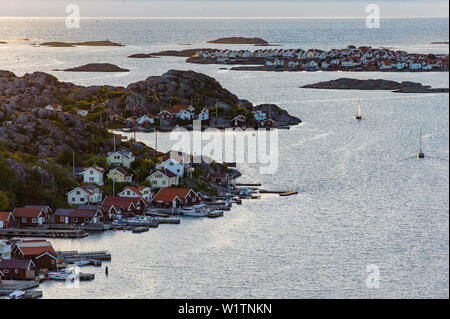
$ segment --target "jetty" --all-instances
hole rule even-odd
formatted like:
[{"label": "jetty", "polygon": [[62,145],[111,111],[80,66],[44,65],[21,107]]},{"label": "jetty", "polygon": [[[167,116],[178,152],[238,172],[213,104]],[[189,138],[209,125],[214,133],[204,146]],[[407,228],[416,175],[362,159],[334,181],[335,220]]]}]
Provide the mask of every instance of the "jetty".
[{"label": "jetty", "polygon": [[35,237],[58,238],[84,238],[88,236],[88,233],[82,230],[66,230],[44,229],[40,229],[35,228],[35,229],[28,228],[24,229],[20,228],[9,228],[5,229],[0,229],[0,236],[11,237]]},{"label": "jetty", "polygon": [[0,296],[8,296],[15,291],[25,291],[24,299],[36,299],[42,297],[42,291],[30,290],[39,287],[40,282],[36,281],[29,281],[7,280],[3,280],[0,284]]},{"label": "jetty", "polygon": [[80,252],[76,251],[58,251],[57,253],[59,257],[64,257],[64,259],[71,260],[93,260],[110,261],[111,259],[111,255],[109,252],[105,251]]}]

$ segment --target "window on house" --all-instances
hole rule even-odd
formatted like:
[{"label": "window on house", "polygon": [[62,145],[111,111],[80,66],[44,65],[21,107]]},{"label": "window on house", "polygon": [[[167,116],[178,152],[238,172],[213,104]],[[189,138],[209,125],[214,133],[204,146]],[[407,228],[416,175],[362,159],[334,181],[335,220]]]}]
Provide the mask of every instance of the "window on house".
[{"label": "window on house", "polygon": [[84,202],[85,199],[84,198],[80,198],[80,202]]},{"label": "window on house", "polygon": [[2,272],[5,274],[9,273],[9,269],[4,269]]},{"label": "window on house", "polygon": [[25,223],[27,222],[27,218],[22,218],[22,222]]},{"label": "window on house", "polygon": [[33,218],[32,221],[32,223],[36,223],[36,218]]},{"label": "window on house", "polygon": [[72,202],[75,202],[77,200],[74,198],[72,198]]},{"label": "window on house", "polygon": [[65,219],[64,216],[61,216],[60,219],[61,222],[64,222]]},{"label": "window on house", "polygon": [[15,273],[18,274],[19,272],[19,270],[17,269],[15,269]]},{"label": "window on house", "polygon": [[76,195],[80,195],[80,191],[78,191],[77,190]]}]

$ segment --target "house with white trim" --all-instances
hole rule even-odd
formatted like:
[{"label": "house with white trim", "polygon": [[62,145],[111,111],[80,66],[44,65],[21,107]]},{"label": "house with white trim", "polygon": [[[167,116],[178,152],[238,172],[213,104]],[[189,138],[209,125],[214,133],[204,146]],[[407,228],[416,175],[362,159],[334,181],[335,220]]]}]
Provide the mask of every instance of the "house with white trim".
[{"label": "house with white trim", "polygon": [[88,110],[78,109],[77,111],[77,115],[84,117],[88,115],[89,111]]},{"label": "house with white trim", "polygon": [[125,151],[117,151],[115,152],[108,152],[107,158],[106,159],[108,164],[111,165],[120,165],[126,168],[130,168],[131,167],[131,163],[135,160],[135,156],[131,152]]},{"label": "house with white trim", "polygon": [[266,119],[266,113],[263,112],[259,110],[254,110],[253,112],[253,116],[256,121],[260,121],[261,120]]},{"label": "house with white trim", "polygon": [[144,186],[140,186],[136,187],[132,186],[127,186],[117,195],[120,197],[135,197],[142,198],[146,199],[150,204],[154,195],[150,187]]},{"label": "house with white trim", "polygon": [[7,240],[0,240],[0,259],[6,260],[10,260],[11,259],[12,243],[11,243]]},{"label": "house with white trim", "polygon": [[63,109],[61,105],[57,104],[53,104],[52,105],[48,105],[44,108],[47,110],[52,111],[62,112]]},{"label": "house with white trim", "polygon": [[182,177],[184,174],[184,165],[179,162],[173,158],[169,158],[162,163],[156,164],[156,168],[159,169],[166,169],[170,171],[174,174],[179,175],[177,176]]},{"label": "house with white trim", "polygon": [[97,166],[93,166],[88,168],[87,168],[82,172],[83,178],[83,182],[85,183],[92,184],[96,184],[101,186],[105,184],[104,183],[103,177],[105,170],[102,168]]},{"label": "house with white trim", "polygon": [[150,122],[153,126],[155,120],[153,116],[154,115],[148,114],[150,115],[144,114],[135,121],[141,126],[148,122],[149,124]]},{"label": "house with white trim", "polygon": [[168,187],[179,184],[179,176],[175,174],[169,170],[165,169],[155,169],[151,170],[150,175],[145,179],[151,183],[151,188],[161,188]]},{"label": "house with white trim", "polygon": [[197,119],[203,121],[209,120],[210,118],[210,114],[208,109],[207,108],[203,108],[201,112],[197,115]]},{"label": "house with white trim", "polygon": [[73,205],[85,205],[90,203],[94,203],[93,204],[102,202],[102,191],[98,188],[92,185],[88,185],[84,186],[80,186],[75,188],[66,194],[68,202],[68,204]]}]

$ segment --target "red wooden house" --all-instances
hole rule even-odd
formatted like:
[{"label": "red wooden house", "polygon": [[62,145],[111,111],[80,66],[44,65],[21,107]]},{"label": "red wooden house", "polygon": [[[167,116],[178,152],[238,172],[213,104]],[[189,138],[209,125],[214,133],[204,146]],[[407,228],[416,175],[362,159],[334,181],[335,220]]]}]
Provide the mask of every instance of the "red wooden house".
[{"label": "red wooden house", "polygon": [[228,179],[228,174],[224,173],[209,173],[207,177],[209,180],[215,183],[222,184],[228,184],[229,178]]},{"label": "red wooden house", "polygon": [[47,269],[52,270],[56,269],[57,265],[57,254],[49,241],[45,240],[22,240],[15,243],[13,247],[12,252],[15,257],[19,259],[31,259],[36,266],[37,269]]},{"label": "red wooden house", "polygon": [[11,228],[13,225],[14,217],[12,213],[10,212],[0,212],[0,229],[2,229]]},{"label": "red wooden house", "polygon": [[160,207],[164,207],[168,208],[175,207],[190,206],[194,205],[199,204],[201,200],[201,196],[192,189],[186,188],[163,188],[154,196],[153,201],[154,205]]},{"label": "red wooden house", "polygon": [[0,260],[0,271],[3,275],[2,274],[2,279],[13,280],[30,280],[35,278],[35,265],[33,261],[29,259],[20,259],[16,260],[12,259],[10,260]]},{"label": "red wooden house", "polygon": [[45,209],[40,207],[32,208],[20,207],[22,208],[15,208],[13,212],[14,218],[18,220],[21,227],[36,227],[41,226],[48,221],[50,216],[47,214]]},{"label": "red wooden house", "polygon": [[106,211],[109,216],[109,218],[113,218],[115,214],[119,214],[123,216],[138,215],[142,215],[145,211],[146,207],[148,207],[148,202],[144,198],[140,197],[127,197],[111,196],[107,196],[104,200],[102,204],[102,208]]},{"label": "red wooden house", "polygon": [[245,127],[246,125],[247,118],[243,115],[239,115],[235,117],[231,120],[231,126],[234,127]]},{"label": "red wooden house", "polygon": [[87,205],[83,206],[79,206],[77,209],[57,209],[54,215],[56,224],[66,224],[77,225],[93,223],[102,223],[104,220],[105,210],[100,206],[94,206]]}]

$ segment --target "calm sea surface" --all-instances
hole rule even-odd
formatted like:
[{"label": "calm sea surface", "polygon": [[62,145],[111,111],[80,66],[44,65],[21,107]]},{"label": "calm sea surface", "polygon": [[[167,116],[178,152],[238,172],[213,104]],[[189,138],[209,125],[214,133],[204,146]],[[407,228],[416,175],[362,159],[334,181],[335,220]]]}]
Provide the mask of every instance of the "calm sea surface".
[{"label": "calm sea surface", "polygon": [[[393,47],[414,52],[449,53],[449,45],[430,45],[431,41],[448,41],[448,19],[383,19],[379,30],[367,29],[362,19],[277,19],[227,20],[83,19],[79,30],[66,30],[63,19],[0,19],[0,39],[9,43],[0,47],[0,69],[10,70],[19,75],[35,71],[50,72],[62,80],[85,85],[101,84],[124,85],[173,69],[194,70],[210,75],[232,92],[255,103],[269,102],[277,104],[303,120],[301,125],[278,132],[278,168],[274,175],[260,175],[258,164],[240,164],[238,168],[244,174],[240,181],[261,182],[266,189],[297,189],[300,195],[289,197],[267,196],[235,206],[221,219],[183,219],[181,225],[163,225],[146,233],[110,232],[78,240],[52,240],[55,247],[62,250],[111,250],[113,260],[109,265],[109,277],[104,276],[104,268],[87,268],[82,271],[96,273],[96,281],[81,284],[81,289],[68,289],[61,283],[48,282],[41,285],[45,298],[385,298],[449,298],[449,94],[401,94],[379,91],[336,91],[299,89],[301,85],[343,77],[364,79],[381,78],[399,81],[408,80],[440,87],[449,87],[448,73],[342,73],[338,72],[290,73],[235,72],[219,70],[219,65],[187,65],[182,58],[126,59],[129,54],[194,47],[217,47],[204,42],[223,36],[258,36],[287,48],[341,48],[350,44]],[[30,42],[102,40],[107,39],[127,45],[119,48],[58,48],[32,47]],[[109,62],[132,70],[123,74],[79,73],[59,73],[52,70],[96,62]],[[380,288],[366,288],[366,266],[376,264],[380,270]],[[423,132],[423,148],[427,158],[419,161],[413,158],[417,150],[419,126]],[[169,151],[174,143],[167,134],[159,134],[158,148]],[[362,103],[363,120],[357,123],[353,118],[358,100]],[[137,134],[139,139],[154,147],[154,134]]]}]

